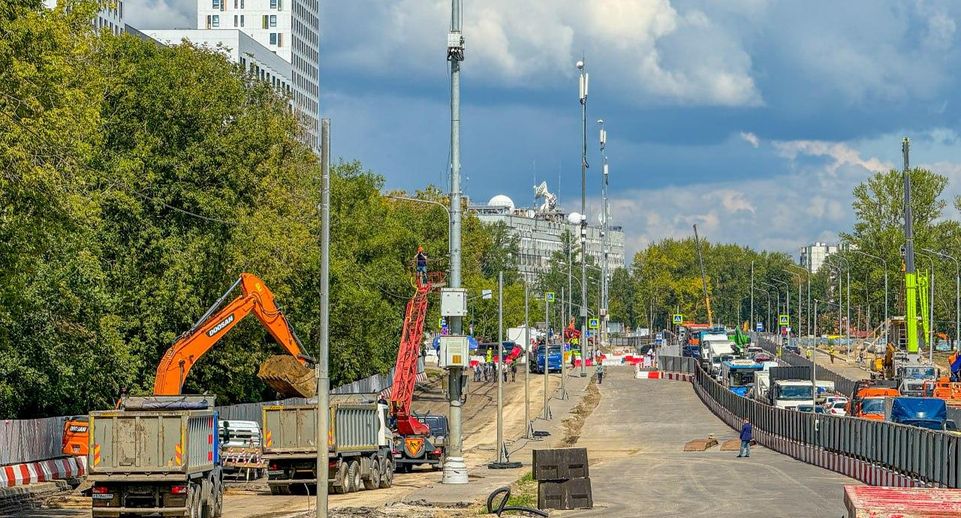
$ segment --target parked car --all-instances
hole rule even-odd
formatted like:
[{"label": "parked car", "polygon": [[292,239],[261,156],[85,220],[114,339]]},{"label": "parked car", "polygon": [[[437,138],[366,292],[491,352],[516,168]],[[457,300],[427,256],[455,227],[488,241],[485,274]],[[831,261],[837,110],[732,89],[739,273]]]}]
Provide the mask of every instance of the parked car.
[{"label": "parked car", "polygon": [[806,404],[796,406],[797,411],[802,412],[821,414],[825,414],[826,412],[824,408],[820,406]]},{"label": "parked car", "polygon": [[828,395],[823,398],[822,406],[826,408],[832,407],[835,402],[841,402],[847,405],[848,399],[846,396],[840,395]]},{"label": "parked car", "polygon": [[847,401],[836,401],[832,403],[826,403],[823,407],[826,414],[830,415],[834,415],[843,416],[847,415],[846,410]]}]

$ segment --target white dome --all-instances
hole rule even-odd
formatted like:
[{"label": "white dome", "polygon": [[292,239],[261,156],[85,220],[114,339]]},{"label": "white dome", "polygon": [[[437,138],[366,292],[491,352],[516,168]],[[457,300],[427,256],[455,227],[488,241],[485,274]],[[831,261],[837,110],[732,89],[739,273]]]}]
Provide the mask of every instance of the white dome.
[{"label": "white dome", "polygon": [[572,212],[566,216],[569,223],[574,224],[580,224],[581,222],[582,216],[580,213],[576,212]]},{"label": "white dome", "polygon": [[488,203],[488,206],[495,207],[508,207],[512,212],[514,209],[514,203],[511,198],[503,194],[499,194],[491,198]]}]

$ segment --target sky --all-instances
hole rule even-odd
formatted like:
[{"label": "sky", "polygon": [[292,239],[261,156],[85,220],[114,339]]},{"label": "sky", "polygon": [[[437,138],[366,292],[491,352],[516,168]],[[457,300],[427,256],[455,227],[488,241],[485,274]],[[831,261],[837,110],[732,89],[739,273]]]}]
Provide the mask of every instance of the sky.
[{"label": "sky", "polygon": [[[948,201],[961,193],[961,88],[960,1],[771,1],[759,0],[463,0],[466,59],[462,67],[462,187],[473,203],[483,203],[496,194],[508,194],[518,206],[534,205],[533,186],[545,180],[565,210],[580,210],[581,123],[576,62],[583,57],[590,77],[588,104],[588,215],[596,222],[600,208],[601,163],[596,120],[603,119],[608,133],[612,221],[624,227],[628,257],[654,240],[691,235],[694,222],[703,238],[798,255],[799,247],[815,241],[833,241],[853,224],[851,190],[875,171],[901,167],[901,137],[912,137],[912,163],[949,176]],[[332,120],[332,152],[343,160],[357,160],[386,178],[387,187],[414,190],[432,184],[448,189],[450,113],[446,36],[450,21],[450,0],[321,0],[321,111]],[[140,28],[193,27],[197,0],[126,0],[127,23]],[[944,217],[960,217],[950,202]]]}]

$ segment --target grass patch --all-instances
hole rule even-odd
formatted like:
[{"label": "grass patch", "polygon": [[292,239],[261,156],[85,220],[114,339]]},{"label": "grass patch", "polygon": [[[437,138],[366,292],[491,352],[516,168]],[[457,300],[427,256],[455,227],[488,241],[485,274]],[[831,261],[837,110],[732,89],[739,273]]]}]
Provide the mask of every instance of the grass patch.
[{"label": "grass patch", "polygon": [[[532,472],[528,472],[511,485],[511,496],[505,506],[516,506],[533,508],[537,509],[537,497],[538,483],[533,477]],[[481,515],[488,515],[486,507],[486,496],[485,503],[478,509],[476,514]]]}]

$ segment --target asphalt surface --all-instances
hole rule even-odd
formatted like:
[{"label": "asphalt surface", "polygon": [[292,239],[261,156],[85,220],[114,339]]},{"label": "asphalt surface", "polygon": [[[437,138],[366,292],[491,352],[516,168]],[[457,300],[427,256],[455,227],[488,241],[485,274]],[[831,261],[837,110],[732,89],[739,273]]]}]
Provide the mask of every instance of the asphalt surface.
[{"label": "asphalt surface", "polygon": [[721,452],[717,446],[705,452],[682,452],[687,441],[715,434],[719,441],[736,438],[737,434],[709,411],[697,397],[690,383],[669,381],[634,380],[631,368],[611,367],[601,389],[601,402],[586,422],[577,446],[588,448],[594,503],[593,510],[559,512],[557,516],[624,516],[801,517],[844,516],[843,485],[860,482],[757,446],[752,449],[751,458],[737,458],[737,452]]}]

